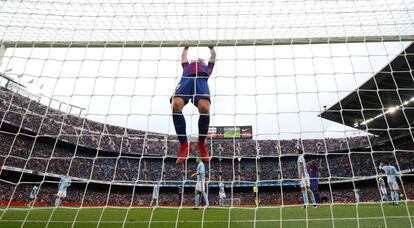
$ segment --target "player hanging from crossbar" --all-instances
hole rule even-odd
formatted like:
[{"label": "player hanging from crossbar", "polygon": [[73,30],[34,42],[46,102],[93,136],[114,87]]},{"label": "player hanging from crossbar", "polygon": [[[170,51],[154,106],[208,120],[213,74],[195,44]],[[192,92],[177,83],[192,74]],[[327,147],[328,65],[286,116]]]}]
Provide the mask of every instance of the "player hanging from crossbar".
[{"label": "player hanging from crossbar", "polygon": [[182,164],[185,160],[189,153],[191,148],[188,142],[186,131],[186,123],[182,111],[184,107],[190,100],[198,109],[200,115],[198,123],[199,135],[197,143],[200,152],[200,156],[204,162],[208,162],[209,155],[205,143],[210,120],[210,104],[211,104],[209,87],[207,82],[213,70],[216,58],[216,53],[213,47],[209,47],[210,51],[210,58],[208,64],[206,65],[204,60],[200,58],[197,60],[189,62],[187,57],[189,46],[183,49],[181,62],[183,69],[182,77],[176,88],[174,93],[170,100],[172,104],[173,120],[174,125],[181,147],[179,155],[176,161],[177,164]]}]

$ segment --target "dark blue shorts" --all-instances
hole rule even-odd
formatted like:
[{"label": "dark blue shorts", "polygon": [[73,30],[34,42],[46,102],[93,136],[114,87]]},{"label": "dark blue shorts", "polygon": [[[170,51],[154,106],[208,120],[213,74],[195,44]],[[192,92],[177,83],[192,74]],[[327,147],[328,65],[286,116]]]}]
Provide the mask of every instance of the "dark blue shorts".
[{"label": "dark blue shorts", "polygon": [[[210,93],[208,83],[208,76],[198,76],[197,78],[194,76],[189,76],[185,77],[182,77],[176,88],[174,93],[172,97],[181,97],[184,101],[186,105],[191,99],[191,101],[196,107],[200,99],[205,99],[209,101],[211,103],[210,97]],[[171,103],[172,102],[172,98],[171,97],[170,102]]]},{"label": "dark blue shorts", "polygon": [[310,183],[310,187],[313,192],[319,192],[319,184],[318,180],[312,180],[311,178]]}]

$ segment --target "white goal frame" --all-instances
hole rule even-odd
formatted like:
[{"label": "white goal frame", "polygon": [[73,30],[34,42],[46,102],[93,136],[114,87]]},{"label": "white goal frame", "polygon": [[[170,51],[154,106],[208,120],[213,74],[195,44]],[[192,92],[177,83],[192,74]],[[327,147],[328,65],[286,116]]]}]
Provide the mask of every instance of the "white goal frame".
[{"label": "white goal frame", "polygon": [[194,41],[196,40],[178,41],[6,41],[0,41],[1,50],[0,55],[4,53],[6,48],[94,48],[92,47],[101,48],[111,48],[146,47],[182,47],[186,46],[195,47],[220,46],[254,46],[277,45],[326,44],[349,43],[387,42],[395,42],[414,41],[414,35],[401,35],[399,36],[367,36],[345,37],[331,37],[309,38],[274,39],[270,39],[230,40],[202,40]]}]

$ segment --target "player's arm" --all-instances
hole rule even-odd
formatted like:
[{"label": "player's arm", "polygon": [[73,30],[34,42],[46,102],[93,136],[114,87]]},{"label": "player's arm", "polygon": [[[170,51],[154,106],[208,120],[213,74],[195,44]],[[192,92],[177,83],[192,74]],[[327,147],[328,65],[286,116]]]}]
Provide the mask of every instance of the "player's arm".
[{"label": "player's arm", "polygon": [[394,172],[396,176],[400,176],[401,174],[394,166],[393,168]]},{"label": "player's arm", "polygon": [[191,177],[198,176],[200,174],[197,170],[197,172],[191,175]]},{"label": "player's arm", "polygon": [[185,46],[182,52],[181,63],[184,64],[182,63],[187,63],[188,61],[187,54],[188,56],[188,51],[189,47],[187,46]]},{"label": "player's arm", "polygon": [[215,51],[213,46],[209,46],[210,52],[210,56],[209,63],[215,63],[216,59],[216,51]]},{"label": "player's arm", "polygon": [[317,165],[316,170],[316,178],[320,178],[321,176],[320,171],[319,173],[319,168]]},{"label": "player's arm", "polygon": [[198,166],[197,169],[196,173],[192,174],[191,177],[197,176],[200,175],[200,170]]}]

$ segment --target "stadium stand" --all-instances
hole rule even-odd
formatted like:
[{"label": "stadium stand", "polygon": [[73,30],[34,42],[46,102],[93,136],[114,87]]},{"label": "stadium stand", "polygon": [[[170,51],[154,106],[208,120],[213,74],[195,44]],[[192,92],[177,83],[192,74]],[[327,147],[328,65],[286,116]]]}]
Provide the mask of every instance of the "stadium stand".
[{"label": "stadium stand", "polygon": [[[177,180],[186,180],[191,185],[193,180],[176,164],[173,157],[178,149],[178,142],[174,136],[151,133],[103,124],[56,110],[2,87],[0,93],[0,113],[2,120],[0,143],[0,161],[3,165],[2,180],[10,179],[10,183],[1,183],[3,205],[26,197],[33,185],[22,183],[13,191],[13,178],[9,178],[10,173],[20,173],[30,178],[40,176],[50,181],[41,185],[38,203],[50,204],[56,189],[56,177],[68,174],[75,180],[75,187],[69,188],[67,204],[99,204],[146,205],[151,197],[150,185],[159,182],[165,185],[160,194],[160,202],[164,205],[175,205],[181,195],[176,192],[181,183]],[[400,139],[391,143],[387,138],[366,136],[366,137],[276,140],[219,140],[209,141],[209,148],[213,157],[208,167],[209,179],[212,184],[222,181],[235,183],[233,198],[240,198],[243,204],[254,204],[254,196],[246,186],[252,186],[256,181],[264,185],[259,197],[262,204],[294,204],[300,197],[294,187],[296,176],[296,158],[291,156],[296,148],[303,148],[309,160],[318,160],[320,165],[320,181],[325,187],[323,192],[334,202],[353,202],[355,197],[351,188],[352,184],[340,185],[347,182],[368,180],[372,182],[377,174],[376,166],[382,158],[390,160],[392,164],[398,164],[402,172],[412,172],[414,154],[408,151],[413,148],[412,140]],[[361,185],[361,200],[366,202],[379,200],[379,193],[376,187]],[[413,196],[412,179],[404,182],[408,199]],[[191,204],[193,199],[192,192],[185,190],[183,204]],[[212,194],[212,202],[218,203],[217,194]],[[133,196],[130,188],[134,185],[138,185]],[[194,159],[190,159],[188,166],[195,167]],[[108,186],[116,186],[114,190],[108,191]],[[283,185],[283,200],[280,193],[281,189]],[[213,186],[212,191],[217,191]],[[166,187],[172,184],[176,186]]]}]

